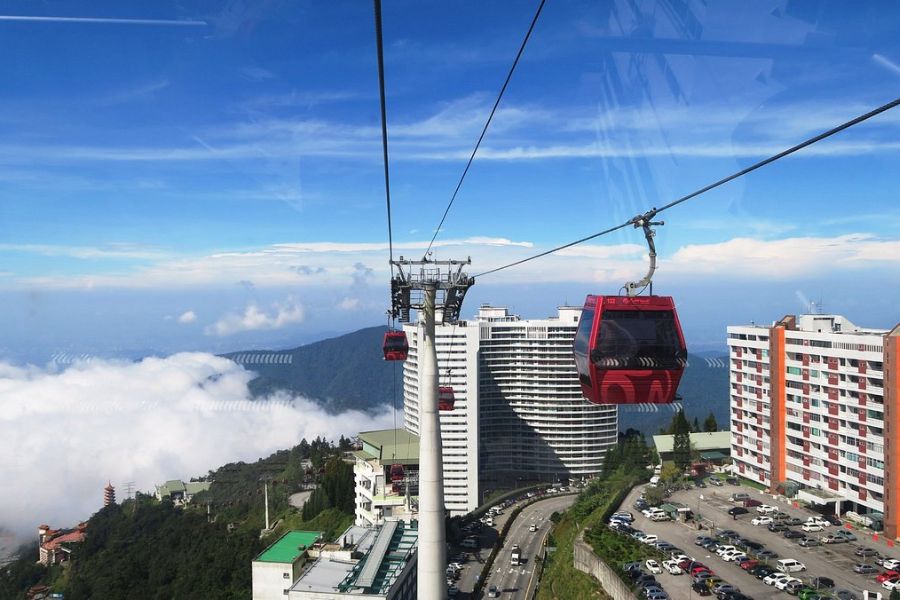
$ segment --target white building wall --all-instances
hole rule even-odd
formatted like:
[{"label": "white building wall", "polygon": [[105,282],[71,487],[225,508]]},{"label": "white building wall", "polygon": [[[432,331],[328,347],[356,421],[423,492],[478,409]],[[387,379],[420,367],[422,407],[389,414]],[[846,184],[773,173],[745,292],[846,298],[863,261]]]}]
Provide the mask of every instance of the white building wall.
[{"label": "white building wall", "polygon": [[294,573],[292,564],[286,563],[260,562],[252,561],[252,600],[284,600],[287,591],[300,573]]},{"label": "white building wall", "polygon": [[[557,317],[543,320],[522,320],[504,308],[482,307],[475,320],[440,326],[436,330],[440,384],[454,387],[456,402],[455,411],[442,413],[441,420],[444,460],[445,504],[452,514],[465,514],[480,504],[478,477],[494,470],[518,472],[529,478],[558,476],[562,478],[594,474],[601,471],[603,455],[617,440],[617,407],[591,405],[582,398],[572,355],[571,345],[581,308],[561,308]],[[404,366],[404,426],[418,435],[419,328],[414,323],[404,326],[410,345],[409,357]],[[490,460],[490,467],[481,463],[483,459]]]}]

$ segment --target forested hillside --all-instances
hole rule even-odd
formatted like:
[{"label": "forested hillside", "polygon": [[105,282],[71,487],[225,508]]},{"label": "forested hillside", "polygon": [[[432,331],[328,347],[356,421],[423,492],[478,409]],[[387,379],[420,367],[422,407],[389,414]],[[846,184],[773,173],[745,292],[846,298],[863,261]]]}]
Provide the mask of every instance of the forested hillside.
[{"label": "forested hillside", "polygon": [[[250,598],[252,558],[289,528],[323,531],[327,539],[333,539],[353,521],[353,468],[340,459],[341,451],[349,449],[350,442],[342,437],[337,447],[322,439],[306,442],[252,463],[231,463],[203,477],[213,481],[209,491],[197,494],[189,506],[181,508],[145,495],[100,510],[87,521],[86,542],[73,545],[72,560],[66,568],[35,565],[37,546],[24,548],[19,558],[0,570],[0,596],[3,600],[23,598],[28,587],[37,584],[49,585],[53,591],[64,593],[67,600],[116,599],[243,599]],[[269,503],[274,532],[260,541],[259,534],[264,527],[263,482],[269,484]],[[288,498],[292,493],[315,486],[315,490],[303,512],[289,505]]]},{"label": "forested hillside", "polygon": [[391,404],[395,381],[394,377],[396,368],[396,383],[400,387],[402,364],[383,361],[382,341],[386,327],[371,327],[289,350],[277,351],[250,351],[229,353],[224,356],[241,363],[259,375],[251,384],[251,389],[255,395],[264,395],[276,390],[285,390],[317,400],[332,412],[352,409],[367,411],[381,409],[384,404]]}]

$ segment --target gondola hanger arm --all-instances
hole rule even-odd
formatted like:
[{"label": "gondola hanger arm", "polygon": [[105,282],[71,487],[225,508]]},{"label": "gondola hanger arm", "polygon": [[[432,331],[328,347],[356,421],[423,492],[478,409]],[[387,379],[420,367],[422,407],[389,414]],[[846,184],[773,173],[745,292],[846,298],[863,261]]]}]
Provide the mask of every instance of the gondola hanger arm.
[{"label": "gondola hanger arm", "polygon": [[629,282],[625,284],[626,295],[631,296],[637,295],[639,292],[651,284],[653,275],[656,269],[656,258],[657,256],[654,243],[655,231],[652,227],[665,225],[665,221],[655,221],[651,220],[657,215],[657,209],[653,208],[645,213],[633,217],[629,222],[636,228],[642,228],[649,248],[650,263],[648,273],[641,279],[634,282]]}]

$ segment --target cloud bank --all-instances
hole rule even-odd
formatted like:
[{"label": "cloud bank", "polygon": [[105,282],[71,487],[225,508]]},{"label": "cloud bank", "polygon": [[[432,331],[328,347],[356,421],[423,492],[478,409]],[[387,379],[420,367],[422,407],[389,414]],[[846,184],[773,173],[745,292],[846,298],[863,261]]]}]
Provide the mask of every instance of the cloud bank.
[{"label": "cloud bank", "polygon": [[331,416],[309,399],[277,395],[260,402],[251,402],[247,384],[255,375],[232,361],[206,353],[182,353],[163,358],[148,358],[136,363],[105,361],[79,362],[60,372],[33,367],[21,368],[0,362],[0,465],[5,489],[16,492],[0,494],[0,531],[10,530],[21,536],[31,536],[37,524],[72,525],[87,518],[102,506],[102,488],[111,480],[121,498],[126,482],[134,481],[138,490],[151,491],[156,483],[175,478],[188,479],[235,460],[253,460],[319,435],[329,438],[390,426],[391,418],[388,412],[373,417],[355,410]]},{"label": "cloud bank", "polygon": [[242,314],[231,313],[205,329],[207,335],[226,336],[241,332],[264,330],[275,330],[291,324],[295,324],[303,322],[305,315],[304,307],[294,300],[290,299],[283,303],[275,304],[274,313],[270,315],[260,309],[256,303],[249,303]]}]

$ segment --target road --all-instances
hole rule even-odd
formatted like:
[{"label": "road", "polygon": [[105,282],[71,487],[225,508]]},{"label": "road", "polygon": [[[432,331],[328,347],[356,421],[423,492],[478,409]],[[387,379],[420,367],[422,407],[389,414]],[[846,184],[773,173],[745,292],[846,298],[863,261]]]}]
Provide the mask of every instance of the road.
[{"label": "road", "polygon": [[[874,575],[864,576],[852,572],[852,565],[866,560],[853,557],[853,549],[859,544],[875,548],[885,554],[894,555],[898,553],[863,539],[855,543],[805,548],[777,533],[770,532],[764,527],[753,526],[749,521],[757,513],[751,508],[751,513],[735,519],[727,515],[727,509],[735,505],[727,500],[734,491],[747,492],[764,502],[775,506],[791,515],[805,519],[814,513],[776,500],[758,491],[726,485],[720,488],[695,489],[675,493],[671,499],[685,504],[702,515],[715,529],[734,529],[743,536],[762,543],[779,554],[781,558],[795,558],[806,565],[807,570],[795,575],[806,581],[811,577],[820,575],[834,578],[837,589],[847,589],[862,598],[862,590],[881,591],[880,584],[874,583]],[[670,522],[653,522],[645,518],[631,505],[641,490],[636,488],[624,501],[622,507],[635,515],[635,527],[678,546],[713,569],[722,577],[756,600],[765,600],[779,597],[786,600],[788,595],[764,584],[732,563],[728,563],[693,543],[698,533],[696,527]],[[656,577],[674,600],[689,600],[692,596],[689,586],[689,578],[684,575],[672,576],[667,573]],[[820,538],[834,528],[812,535]],[[702,534],[710,535],[705,529]]]},{"label": "road", "polygon": [[[537,502],[525,508],[511,525],[504,546],[499,551],[484,589],[486,594],[491,585],[495,585],[501,592],[501,598],[510,599],[526,599],[537,582],[534,576],[537,562],[535,558],[540,552],[551,528],[550,515],[555,511],[562,512],[574,503],[577,495],[564,495],[551,497]],[[511,553],[513,545],[519,545],[525,563],[515,567],[511,566]],[[530,524],[536,524],[538,528],[537,532],[529,532]]]}]

